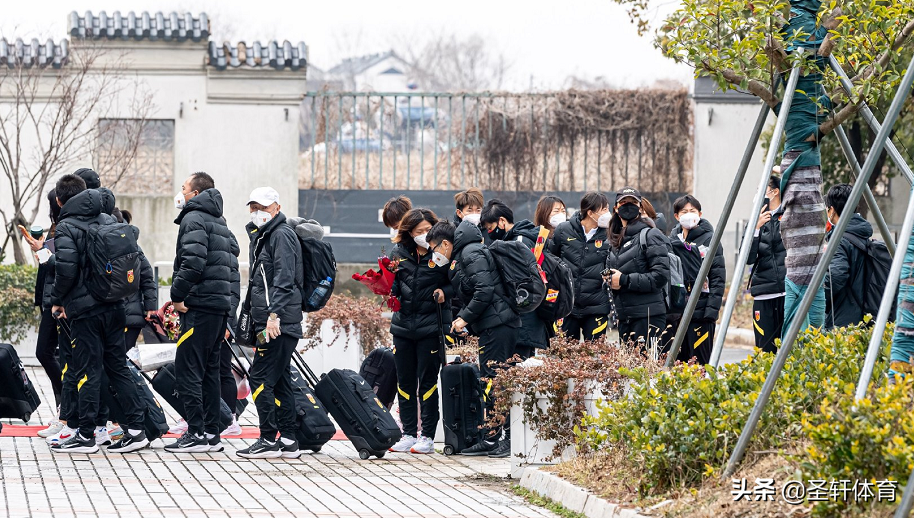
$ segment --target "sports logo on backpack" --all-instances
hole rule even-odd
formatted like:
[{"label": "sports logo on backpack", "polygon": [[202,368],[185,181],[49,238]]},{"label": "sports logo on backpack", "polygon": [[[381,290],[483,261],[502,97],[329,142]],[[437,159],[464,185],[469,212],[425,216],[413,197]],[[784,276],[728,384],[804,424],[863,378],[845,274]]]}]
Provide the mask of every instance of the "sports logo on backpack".
[{"label": "sports logo on backpack", "polygon": [[538,267],[535,257],[529,248],[520,241],[495,241],[488,246],[499,271],[509,304],[513,310],[520,314],[532,312],[538,308],[545,298],[546,294],[546,285]]},{"label": "sports logo on backpack", "polygon": [[74,224],[86,232],[86,286],[93,298],[100,302],[108,303],[120,301],[139,291],[139,283],[135,273],[141,269],[140,253],[134,230],[129,224],[116,222],[101,224],[97,222],[87,223],[73,220]]}]

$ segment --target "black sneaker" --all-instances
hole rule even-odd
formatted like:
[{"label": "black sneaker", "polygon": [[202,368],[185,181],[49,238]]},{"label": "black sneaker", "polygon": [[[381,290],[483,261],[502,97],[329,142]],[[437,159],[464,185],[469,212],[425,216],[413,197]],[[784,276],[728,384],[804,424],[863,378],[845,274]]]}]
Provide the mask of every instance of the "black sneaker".
[{"label": "black sneaker", "polygon": [[244,458],[255,459],[266,459],[279,458],[283,456],[282,445],[278,442],[270,442],[260,437],[253,445],[247,448],[236,451],[237,455]]},{"label": "black sneaker", "polygon": [[209,451],[212,452],[224,452],[224,447],[221,442],[221,437],[218,435],[216,435],[211,438],[207,439],[207,442],[210,448]]},{"label": "black sneaker", "polygon": [[66,440],[51,446],[51,451],[55,453],[85,453],[89,454],[98,452],[99,448],[94,438],[84,438],[78,432]]},{"label": "black sneaker", "polygon": [[281,446],[281,457],[285,459],[297,459],[301,457],[301,452],[299,448],[299,444],[297,440],[291,444],[287,444],[281,441],[279,443]]},{"label": "black sneaker", "polygon": [[495,448],[488,453],[489,458],[506,458],[510,456],[511,448],[510,440],[504,438],[499,440]]},{"label": "black sneaker", "polygon": [[205,453],[210,451],[210,445],[203,435],[192,434],[186,431],[176,442],[165,446],[165,451],[173,453]]},{"label": "black sneaker", "polygon": [[460,454],[467,456],[484,456],[489,454],[489,452],[495,449],[498,444],[494,441],[486,440],[484,439],[476,444],[461,451]]},{"label": "black sneaker", "polygon": [[134,436],[130,435],[128,431],[124,430],[122,438],[107,448],[107,451],[117,453],[128,453],[142,449],[149,445],[149,442],[144,432],[141,431],[138,435]]}]

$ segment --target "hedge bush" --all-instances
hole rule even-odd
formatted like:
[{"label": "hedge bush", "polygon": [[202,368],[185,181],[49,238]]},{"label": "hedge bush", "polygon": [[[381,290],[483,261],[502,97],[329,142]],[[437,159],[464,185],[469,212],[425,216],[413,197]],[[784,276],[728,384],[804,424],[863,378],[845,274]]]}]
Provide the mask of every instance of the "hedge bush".
[{"label": "hedge bush", "polygon": [[37,273],[37,267],[11,264],[0,265],[0,341],[17,343],[24,339],[28,331],[37,329],[40,319],[40,311],[34,304],[34,290]]}]

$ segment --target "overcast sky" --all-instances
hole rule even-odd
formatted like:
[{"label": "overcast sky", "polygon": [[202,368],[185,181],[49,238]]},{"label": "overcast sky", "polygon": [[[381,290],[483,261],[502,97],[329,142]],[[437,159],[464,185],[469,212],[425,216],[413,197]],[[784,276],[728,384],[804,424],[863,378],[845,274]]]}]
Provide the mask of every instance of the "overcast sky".
[{"label": "overcast sky", "polygon": [[[41,0],[37,2],[5,2],[0,30],[6,38],[42,36],[65,37],[67,14],[72,11],[139,11],[147,10],[207,12],[213,19],[213,31],[219,33],[218,23],[227,26],[233,40],[275,39],[307,42],[313,65],[326,69],[344,57],[388,50],[401,40],[421,42],[433,34],[480,35],[512,63],[505,86],[514,90],[561,88],[570,75],[591,79],[601,76],[615,87],[632,87],[649,85],[658,79],[673,79],[689,85],[693,70],[664,59],[648,38],[639,38],[624,9],[606,0],[528,0],[524,2],[489,0],[465,0],[453,3],[406,0],[369,1],[365,0],[255,2],[195,0],[181,2],[170,0],[143,1],[131,0]],[[454,6],[448,9],[437,7],[444,4]],[[670,0],[666,8],[675,4],[677,0]]]}]

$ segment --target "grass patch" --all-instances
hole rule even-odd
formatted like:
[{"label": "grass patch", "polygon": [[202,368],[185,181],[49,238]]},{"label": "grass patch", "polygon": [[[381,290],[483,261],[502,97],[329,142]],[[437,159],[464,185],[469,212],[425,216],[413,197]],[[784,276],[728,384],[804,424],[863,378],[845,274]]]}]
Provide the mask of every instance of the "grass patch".
[{"label": "grass patch", "polygon": [[583,513],[575,512],[566,508],[560,504],[548,498],[539,495],[524,488],[519,485],[513,485],[510,490],[515,494],[524,498],[529,503],[546,509],[564,518],[583,518],[586,516]]}]

